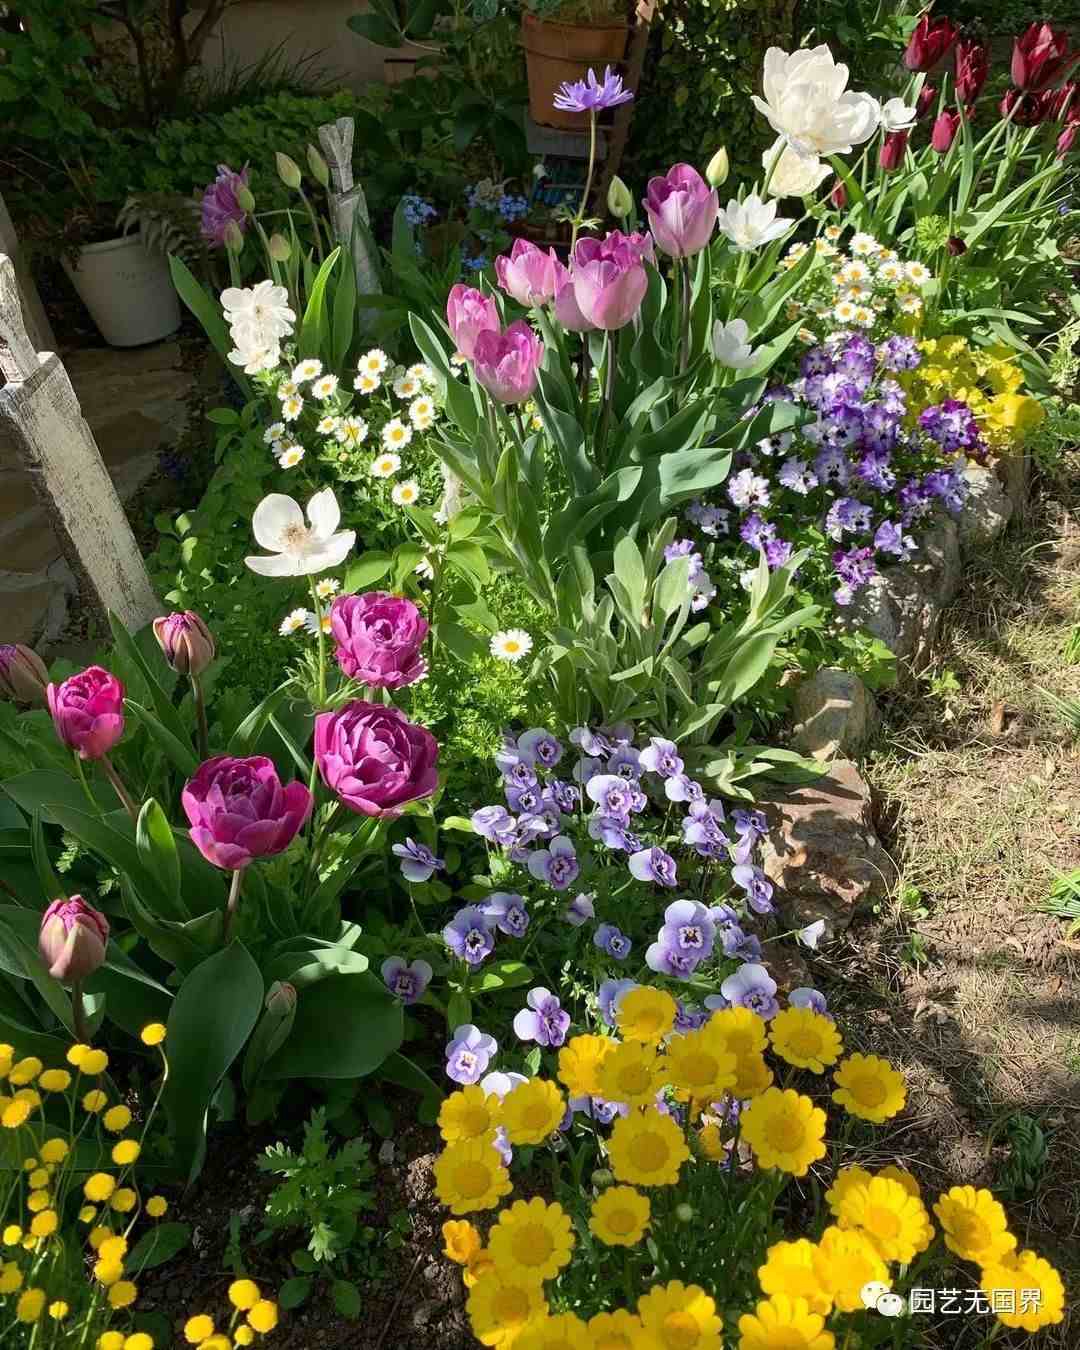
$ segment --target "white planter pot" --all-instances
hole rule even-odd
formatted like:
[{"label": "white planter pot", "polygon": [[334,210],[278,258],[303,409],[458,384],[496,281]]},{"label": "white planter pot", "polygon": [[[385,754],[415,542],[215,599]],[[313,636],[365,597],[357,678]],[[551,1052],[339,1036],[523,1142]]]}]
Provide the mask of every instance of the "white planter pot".
[{"label": "white planter pot", "polygon": [[179,301],[172,282],[166,257],[148,252],[137,234],[83,246],[74,267],[64,258],[64,268],[107,343],[117,347],[132,347],[158,341],[172,334],[180,325]]}]

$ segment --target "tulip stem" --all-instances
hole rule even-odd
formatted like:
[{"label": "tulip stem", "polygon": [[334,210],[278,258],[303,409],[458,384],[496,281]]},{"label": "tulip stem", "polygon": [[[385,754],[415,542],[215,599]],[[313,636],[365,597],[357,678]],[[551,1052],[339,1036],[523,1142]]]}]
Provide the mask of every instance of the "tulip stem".
[{"label": "tulip stem", "polygon": [[243,874],[243,869],[237,869],[233,873],[224,915],[222,934],[222,946],[227,945],[230,939],[238,910]]},{"label": "tulip stem", "polygon": [[85,1045],[90,1039],[89,1027],[86,1018],[81,985],[81,981],[73,981],[71,985],[71,998],[73,1027],[77,1040]]},{"label": "tulip stem", "polygon": [[102,768],[132,820],[137,821],[139,812],[136,804],[127,790],[108,755],[102,755],[100,761]]},{"label": "tulip stem", "polygon": [[193,671],[190,676],[196,715],[197,733],[197,738],[200,760],[205,761],[209,756],[209,749],[208,726],[205,701],[199,677]]},{"label": "tulip stem", "polygon": [[317,701],[320,709],[325,705],[326,697],[326,661],[325,638],[322,627],[322,611],[314,577],[310,576],[309,580],[316,622],[318,649],[318,696]]},{"label": "tulip stem", "polygon": [[101,813],[101,808],[91,791],[86,776],[81,756],[77,751],[73,753],[76,772],[84,793],[93,810],[99,814]]},{"label": "tulip stem", "polygon": [[682,273],[682,319],[680,345],[679,372],[684,374],[689,362],[689,358],[692,297],[692,287],[689,261],[685,258],[680,258],[676,265]]}]

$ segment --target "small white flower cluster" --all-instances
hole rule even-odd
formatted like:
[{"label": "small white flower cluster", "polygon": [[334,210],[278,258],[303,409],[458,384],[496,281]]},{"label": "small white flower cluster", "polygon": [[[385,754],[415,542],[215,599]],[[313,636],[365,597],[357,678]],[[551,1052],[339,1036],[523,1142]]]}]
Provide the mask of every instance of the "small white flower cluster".
[{"label": "small white flower cluster", "polygon": [[249,288],[229,287],[220,296],[224,320],[229,324],[234,348],[229,353],[229,360],[251,375],[274,369],[281,359],[281,340],[292,334],[296,315],[289,305],[289,296],[285,287],[276,285],[271,280],[264,280]]},{"label": "small white flower cluster", "polygon": [[340,587],[340,582],[332,578],[324,578],[316,584],[315,589],[318,598],[326,603],[326,607],[317,612],[304,608],[298,608],[289,612],[279,626],[279,635],[290,636],[303,632],[311,636],[316,636],[321,628],[322,634],[329,635],[331,630],[330,603]]},{"label": "small white flower cluster", "polygon": [[[803,302],[789,301],[787,308],[788,319],[793,320],[804,314],[858,329],[870,330],[895,312],[914,317],[922,313],[923,301],[920,291],[933,279],[929,270],[917,260],[904,261],[894,250],[886,248],[871,235],[857,231],[851,236],[846,254],[835,246],[843,231],[837,226],[829,226],[813,245],[819,255],[830,259],[831,271],[819,274],[821,279],[810,299]],[[790,248],[779,264],[784,271],[793,268],[812,246],[801,241]],[[799,334],[807,343],[820,340],[810,327]]]}]

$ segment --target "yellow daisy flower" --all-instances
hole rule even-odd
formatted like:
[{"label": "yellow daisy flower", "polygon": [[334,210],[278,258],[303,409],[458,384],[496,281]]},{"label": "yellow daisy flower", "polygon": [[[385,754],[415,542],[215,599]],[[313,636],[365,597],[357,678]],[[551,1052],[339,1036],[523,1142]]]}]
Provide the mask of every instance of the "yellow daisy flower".
[{"label": "yellow daisy flower", "polygon": [[845,1197],[858,1186],[868,1184],[874,1175],[857,1164],[840,1169],[837,1173],[832,1186],[825,1194],[825,1199],[834,1217],[839,1218]]},{"label": "yellow daisy flower", "polygon": [[698,1103],[715,1101],[735,1085],[737,1074],[737,1058],[720,1035],[706,1027],[672,1039],[666,1050],[668,1081],[675,1089],[680,1098]]},{"label": "yellow daisy flower", "polygon": [[118,1141],[111,1151],[111,1156],[114,1163],[119,1166],[127,1166],[135,1162],[139,1157],[141,1150],[139,1143],[132,1139]]},{"label": "yellow daisy flower", "polygon": [[129,1280],[121,1280],[112,1284],[108,1291],[108,1303],[115,1309],[126,1308],[135,1302],[137,1295],[137,1286]]},{"label": "yellow daisy flower", "polygon": [[644,1111],[620,1118],[615,1122],[608,1144],[608,1150],[614,1175],[620,1181],[643,1186],[673,1185],[677,1182],[681,1166],[690,1156],[682,1131],[670,1116],[662,1114],[653,1107]]},{"label": "yellow daisy flower", "polygon": [[168,1206],[168,1201],[163,1197],[159,1195],[148,1197],[145,1208],[148,1216],[154,1218],[162,1217],[167,1212]]},{"label": "yellow daisy flower", "polygon": [[855,1117],[879,1124],[899,1113],[906,1103],[906,1086],[902,1075],[888,1062],[878,1057],[855,1053],[844,1059],[834,1073],[835,1090],[831,1099]]},{"label": "yellow daisy flower", "polygon": [[925,1209],[921,1202],[910,1195],[899,1182],[875,1176],[868,1182],[849,1189],[837,1209],[840,1228],[854,1228],[862,1231],[886,1261],[898,1261],[909,1264],[917,1252],[925,1250],[932,1235]]},{"label": "yellow daisy flower", "polygon": [[479,1279],[471,1289],[467,1302],[467,1312],[474,1335],[483,1345],[508,1347],[516,1343],[521,1331],[532,1321],[548,1312],[542,1286],[537,1280],[496,1268]]},{"label": "yellow daisy flower", "polygon": [[685,1285],[676,1279],[666,1285],[657,1285],[639,1299],[637,1308],[646,1336],[665,1350],[722,1350],[721,1334],[722,1324],[716,1313],[715,1301],[696,1285]]},{"label": "yellow daisy flower", "polygon": [[646,1106],[653,1103],[657,1092],[667,1081],[664,1077],[665,1062],[654,1046],[638,1041],[625,1041],[617,1044],[605,1058],[599,1069],[600,1096],[605,1100],[637,1106]]},{"label": "yellow daisy flower", "polygon": [[530,1201],[519,1200],[503,1211],[489,1234],[488,1249],[497,1268],[516,1278],[530,1279],[536,1282],[554,1278],[562,1267],[569,1263],[575,1240],[570,1219],[559,1204],[546,1202],[537,1196]]},{"label": "yellow daisy flower", "polygon": [[70,1047],[66,1054],[67,1062],[74,1067],[79,1067],[86,1054],[90,1052],[91,1047],[83,1043],[76,1043]]},{"label": "yellow daisy flower", "polygon": [[127,1239],[121,1235],[105,1237],[99,1244],[96,1250],[100,1259],[112,1262],[121,1262],[128,1250]]},{"label": "yellow daisy flower", "polygon": [[464,1220],[449,1220],[442,1225],[442,1233],[444,1240],[444,1253],[452,1261],[460,1265],[466,1265],[481,1250],[483,1245],[480,1233],[471,1222]]},{"label": "yellow daisy flower", "polygon": [[[124,1338],[123,1350],[154,1350],[154,1343],[152,1337],[146,1332],[136,1332]],[[213,1341],[208,1341],[206,1345],[211,1346]],[[229,1350],[227,1340],[225,1350]]]},{"label": "yellow daisy flower", "polygon": [[55,1210],[46,1209],[35,1215],[30,1225],[30,1234],[37,1238],[49,1237],[55,1233],[59,1225],[58,1215]]},{"label": "yellow daisy flower", "polygon": [[82,1100],[82,1107],[89,1113],[96,1113],[102,1110],[107,1104],[108,1098],[104,1091],[97,1089],[93,1089],[85,1094]]},{"label": "yellow daisy flower", "polygon": [[734,1098],[741,1101],[758,1097],[771,1087],[774,1081],[774,1075],[767,1065],[763,1054],[755,1053],[738,1057],[736,1061],[736,1076],[730,1092]]},{"label": "yellow daisy flower", "polygon": [[589,1320],[587,1327],[591,1340],[591,1350],[634,1350],[642,1344],[643,1328],[640,1319],[623,1308],[615,1311],[597,1314]]},{"label": "yellow daisy flower", "polygon": [[770,1024],[769,1033],[774,1051],[789,1064],[823,1074],[826,1066],[836,1062],[842,1053],[843,1043],[834,1023],[821,1014],[808,1008],[790,1007],[777,1013]]},{"label": "yellow daisy flower", "polygon": [[105,1331],[98,1339],[96,1344],[97,1350],[124,1350],[125,1342],[125,1338],[123,1333],[116,1331]]},{"label": "yellow daisy flower", "polygon": [[768,1248],[765,1262],[757,1271],[760,1288],[765,1295],[784,1294],[791,1298],[805,1299],[811,1311],[827,1316],[832,1308],[833,1299],[828,1289],[822,1282],[815,1263],[819,1253],[817,1246],[806,1239],[776,1243]]},{"label": "yellow daisy flower", "polygon": [[27,1207],[32,1213],[36,1213],[48,1207],[50,1200],[49,1192],[44,1189],[39,1189],[31,1192],[27,1198]]},{"label": "yellow daisy flower", "polygon": [[233,1334],[233,1346],[246,1347],[252,1345],[255,1340],[255,1334],[251,1327],[245,1324],[238,1325]]},{"label": "yellow daisy flower", "polygon": [[591,1340],[586,1324],[574,1314],[562,1314],[555,1316],[543,1316],[533,1320],[521,1333],[514,1343],[515,1350],[592,1350]]},{"label": "yellow daisy flower", "polygon": [[912,1173],[895,1165],[888,1165],[876,1174],[887,1179],[895,1180],[905,1188],[909,1194],[921,1200],[921,1189],[917,1180]]},{"label": "yellow daisy flower", "polygon": [[805,1175],[811,1163],[825,1156],[824,1134],[826,1121],[825,1112],[815,1106],[810,1098],[789,1089],[770,1088],[755,1098],[740,1118],[742,1134],[761,1167],[776,1167],[797,1176]]},{"label": "yellow daisy flower", "polygon": [[49,1316],[54,1320],[59,1321],[66,1317],[70,1311],[70,1306],[65,1300],[56,1300],[48,1305],[47,1311]]},{"label": "yellow daisy flower", "polygon": [[617,1026],[624,1039],[657,1044],[673,1029],[677,1013],[677,1004],[668,992],[645,986],[639,986],[628,991],[620,1001],[615,1014]]},{"label": "yellow daisy flower", "polygon": [[9,1101],[0,1113],[0,1122],[5,1128],[16,1129],[22,1126],[29,1118],[33,1109],[28,1101],[23,1098]]},{"label": "yellow daisy flower", "polygon": [[122,1279],[124,1273],[122,1263],[118,1261],[99,1260],[94,1263],[93,1270],[94,1278],[105,1287],[108,1288]]},{"label": "yellow daisy flower", "polygon": [[559,1050],[557,1075],[572,1097],[587,1096],[601,1096],[599,1072],[604,1059],[615,1049],[617,1043],[613,1038],[591,1035],[581,1035],[573,1038]]},{"label": "yellow daisy flower", "polygon": [[511,1191],[512,1185],[508,1173],[494,1145],[493,1136],[448,1145],[433,1165],[437,1196],[456,1216],[494,1208],[502,1197]]},{"label": "yellow daisy flower", "polygon": [[705,1028],[720,1039],[725,1050],[739,1059],[765,1051],[767,1042],[766,1023],[759,1015],[747,1008],[735,1007],[714,1012]]},{"label": "yellow daisy flower", "polygon": [[136,1206],[138,1197],[135,1190],[124,1187],[116,1190],[110,1198],[110,1207],[118,1213],[128,1213]]},{"label": "yellow daisy flower", "polygon": [[1008,1220],[1003,1208],[988,1189],[957,1185],[941,1195],[933,1209],[941,1225],[946,1246],[963,1259],[985,1266],[994,1262],[1017,1247],[1017,1240],[1008,1230]]},{"label": "yellow daisy flower", "polygon": [[593,1202],[589,1224],[589,1228],[598,1239],[609,1246],[634,1246],[641,1240],[649,1225],[651,1211],[650,1200],[630,1186],[616,1185],[603,1190]]},{"label": "yellow daisy flower", "polygon": [[86,1075],[95,1076],[102,1073],[107,1069],[109,1061],[106,1052],[102,1050],[89,1049],[82,1057],[78,1067],[81,1073]]},{"label": "yellow daisy flower", "polygon": [[556,1085],[548,1080],[535,1078],[514,1088],[503,1100],[501,1116],[507,1139],[512,1144],[541,1144],[556,1131],[565,1114],[565,1102]]},{"label": "yellow daisy flower", "polygon": [[1061,1276],[1051,1264],[1029,1249],[998,1259],[982,1269],[980,1283],[990,1302],[992,1311],[1004,1326],[1034,1332],[1044,1326],[1060,1323],[1064,1319],[1065,1293]]},{"label": "yellow daisy flower", "polygon": [[451,1094],[441,1104],[438,1119],[439,1129],[444,1141],[450,1143],[481,1137],[496,1129],[499,1123],[500,1099],[494,1094],[487,1094],[477,1085],[469,1085]]},{"label": "yellow daisy flower", "polygon": [[19,1061],[9,1070],[8,1077],[11,1084],[15,1086],[24,1086],[34,1081],[43,1070],[43,1062],[35,1056],[29,1056]]},{"label": "yellow daisy flower", "polygon": [[830,1226],[823,1232],[814,1251],[813,1267],[819,1283],[829,1294],[839,1312],[858,1312],[864,1308],[861,1293],[863,1286],[870,1282],[889,1283],[888,1267],[872,1243],[859,1231]]},{"label": "yellow daisy flower", "polygon": [[23,1277],[21,1270],[13,1261],[0,1264],[0,1295],[6,1295],[16,1292],[21,1288]]},{"label": "yellow daisy flower", "polygon": [[834,1350],[835,1340],[833,1334],[824,1329],[824,1317],[810,1310],[805,1300],[779,1294],[758,1303],[754,1313],[741,1316],[738,1323],[740,1334],[738,1350]]},{"label": "yellow daisy flower", "polygon": [[464,1267],[462,1276],[465,1287],[470,1289],[487,1274],[495,1270],[495,1264],[487,1247],[481,1247],[469,1260]]}]

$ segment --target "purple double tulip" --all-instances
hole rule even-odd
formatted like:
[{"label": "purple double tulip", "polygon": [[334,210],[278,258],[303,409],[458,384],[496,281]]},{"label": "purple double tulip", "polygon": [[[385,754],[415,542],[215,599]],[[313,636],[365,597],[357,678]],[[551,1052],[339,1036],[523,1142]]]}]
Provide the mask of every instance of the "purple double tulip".
[{"label": "purple double tulip", "polygon": [[365,816],[395,818],[406,803],[432,795],[438,783],[437,765],[439,748],[435,738],[423,727],[410,723],[398,708],[356,700],[333,712],[320,713],[315,720],[314,755],[323,781],[349,809]]},{"label": "purple double tulip", "polygon": [[44,663],[34,650],[23,644],[0,644],[0,697],[13,701],[31,704],[41,704],[45,703],[48,680],[48,672]]},{"label": "purple double tulip", "polygon": [[707,245],[715,227],[720,207],[717,190],[711,189],[696,169],[684,162],[672,167],[664,176],[652,178],[648,184],[644,204],[653,238],[657,247],[674,258],[685,258],[700,252]]},{"label": "purple double tulip", "polygon": [[636,233],[628,235],[612,230],[603,240],[587,238],[579,240],[574,249],[571,272],[575,303],[584,321],[596,328],[612,331],[622,328],[636,316],[649,287],[644,261],[653,257],[652,241],[647,234]]},{"label": "purple double tulip", "polygon": [[152,626],[155,637],[170,667],[177,672],[197,677],[210,665],[216,653],[215,641],[207,625],[197,613],[190,611],[172,613],[154,620]]},{"label": "purple double tulip", "polygon": [[381,591],[357,595],[341,595],[335,599],[331,608],[331,632],[336,645],[335,654],[338,664],[345,675],[371,687],[393,689],[414,683],[424,675],[427,666],[420,652],[430,627],[416,605],[407,598]]},{"label": "purple double tulip", "polygon": [[527,309],[549,303],[555,296],[560,264],[554,249],[550,248],[546,253],[530,241],[518,237],[514,242],[509,255],[500,255],[495,260],[495,270],[499,286]]},{"label": "purple double tulip", "polygon": [[248,186],[248,167],[237,173],[225,165],[219,165],[216,179],[205,189],[201,204],[201,234],[206,241],[215,247],[223,248],[231,226],[243,233],[246,228],[248,214],[240,204],[237,193],[240,189]]},{"label": "purple double tulip", "polygon": [[221,755],[204,762],[182,790],[181,803],[189,822],[191,840],[210,864],[227,871],[239,871],[258,858],[283,852],[307,820],[313,807],[313,797],[305,785],[297,780],[283,786],[272,760],[263,756],[243,758]]},{"label": "purple double tulip", "polygon": [[121,738],[124,728],[123,706],[125,690],[120,680],[99,666],[92,666],[58,684],[49,683],[46,690],[47,703],[59,739],[84,760],[103,759]]},{"label": "purple double tulip", "polygon": [[538,371],[543,357],[544,344],[525,321],[517,320],[502,332],[485,331],[478,334],[474,345],[473,365],[476,379],[496,401],[507,405],[520,403],[531,397],[536,388]]},{"label": "purple double tulip", "polygon": [[458,351],[469,360],[473,360],[477,337],[483,332],[498,332],[500,328],[499,312],[495,300],[476,289],[459,283],[451,288],[447,302],[447,322]]},{"label": "purple double tulip", "polygon": [[109,925],[105,915],[88,905],[80,895],[54,900],[45,911],[40,925],[38,945],[39,953],[53,978],[66,985],[81,983],[104,963],[109,934]]}]

